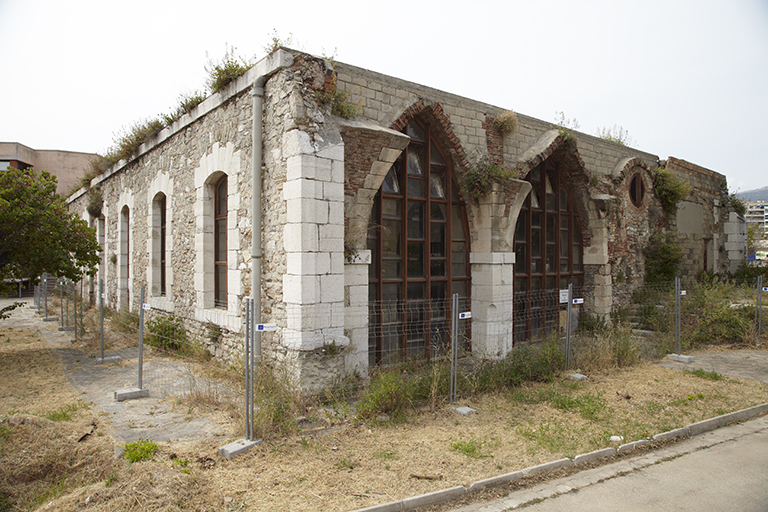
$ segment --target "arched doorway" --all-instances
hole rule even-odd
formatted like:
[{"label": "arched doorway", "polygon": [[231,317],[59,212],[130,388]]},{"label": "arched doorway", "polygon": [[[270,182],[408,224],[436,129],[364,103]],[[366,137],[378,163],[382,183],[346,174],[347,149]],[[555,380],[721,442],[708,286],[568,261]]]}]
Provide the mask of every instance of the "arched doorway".
[{"label": "arched doorway", "polygon": [[559,290],[566,289],[571,282],[576,287],[582,286],[584,277],[582,257],[582,237],[579,219],[573,207],[573,196],[558,166],[546,160],[530,171],[526,179],[531,183],[532,189],[521,210],[516,224],[515,237],[516,264],[515,271],[515,309],[514,314],[515,330],[514,339],[516,343],[532,339],[566,326],[559,312],[564,311],[566,304],[561,304]]},{"label": "arched doorway", "polygon": [[459,196],[448,153],[441,148],[430,125],[421,119],[413,119],[403,130],[412,140],[390,169],[374,201],[367,241],[372,257],[369,273],[370,326],[369,331],[369,366],[392,362],[408,358],[432,358],[441,356],[450,345],[449,301],[453,293],[468,297],[470,288],[468,224],[464,205]]}]

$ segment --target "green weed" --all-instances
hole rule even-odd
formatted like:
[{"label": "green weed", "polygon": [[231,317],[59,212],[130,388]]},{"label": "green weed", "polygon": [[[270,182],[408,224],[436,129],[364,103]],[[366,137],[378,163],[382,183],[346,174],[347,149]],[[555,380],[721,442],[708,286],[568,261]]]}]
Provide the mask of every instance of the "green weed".
[{"label": "green weed", "polygon": [[147,440],[141,439],[131,443],[127,443],[124,447],[124,456],[129,462],[134,463],[146,460],[152,460],[158,449],[157,443]]}]

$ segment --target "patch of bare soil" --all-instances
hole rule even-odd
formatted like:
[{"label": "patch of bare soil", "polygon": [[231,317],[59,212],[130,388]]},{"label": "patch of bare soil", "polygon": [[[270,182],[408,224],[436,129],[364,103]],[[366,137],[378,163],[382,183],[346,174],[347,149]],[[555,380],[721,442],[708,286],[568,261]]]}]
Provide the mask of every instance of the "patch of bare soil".
[{"label": "patch of bare soil", "polygon": [[[113,462],[109,435],[92,435],[80,444],[76,440],[96,418],[84,406],[78,408],[76,419],[38,426],[14,426],[2,444],[3,494],[21,509],[30,509],[38,502],[52,510],[241,510],[346,511],[459,485],[610,445],[609,436],[618,435],[628,442],[706,418],[768,401],[768,385],[729,377],[716,381],[647,363],[631,368],[591,373],[583,384],[564,378],[548,384],[531,384],[502,393],[477,397],[457,404],[472,407],[478,413],[462,416],[447,405],[413,412],[406,424],[363,424],[335,413],[332,427],[268,439],[251,451],[230,461],[217,456],[220,440],[162,444],[153,461],[129,464],[123,460]],[[0,372],[12,371],[14,386],[3,387],[0,411],[5,419],[13,409],[38,416],[78,400],[53,358],[46,359],[34,349],[38,341],[7,330],[0,342]],[[43,480],[38,488],[16,492],[7,482],[36,479],[18,463],[31,453],[45,450],[66,461],[73,474],[69,486],[59,487],[56,479]],[[37,373],[21,368],[20,353],[26,358],[37,354]],[[85,451],[81,447],[100,441],[105,443],[99,450]],[[62,395],[54,401],[43,391],[56,388]],[[41,436],[39,429],[64,429]],[[78,468],[91,468],[76,479]],[[71,475],[65,467],[56,474]],[[38,440],[33,444],[24,440],[28,437]],[[40,497],[45,487],[50,494]]]}]

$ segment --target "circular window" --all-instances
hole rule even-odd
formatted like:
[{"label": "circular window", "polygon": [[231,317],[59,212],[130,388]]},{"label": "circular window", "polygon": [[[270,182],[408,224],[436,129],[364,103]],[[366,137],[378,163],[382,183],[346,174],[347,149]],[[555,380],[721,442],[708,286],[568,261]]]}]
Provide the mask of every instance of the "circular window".
[{"label": "circular window", "polygon": [[637,207],[641,207],[644,201],[645,191],[644,183],[640,174],[638,173],[633,176],[630,181],[629,188],[630,198],[633,204]]}]

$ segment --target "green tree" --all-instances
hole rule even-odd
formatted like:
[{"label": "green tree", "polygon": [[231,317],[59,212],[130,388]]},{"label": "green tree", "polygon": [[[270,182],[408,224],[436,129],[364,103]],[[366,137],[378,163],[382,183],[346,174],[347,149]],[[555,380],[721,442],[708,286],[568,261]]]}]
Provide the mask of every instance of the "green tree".
[{"label": "green tree", "polygon": [[44,170],[38,172],[31,168],[21,170],[9,166],[7,171],[0,171],[0,283],[6,280],[29,278],[36,284],[43,273],[76,280],[87,274],[93,274],[99,262],[99,247],[94,229],[76,215],[68,211],[66,202],[56,193],[57,177]]}]

